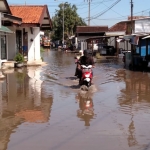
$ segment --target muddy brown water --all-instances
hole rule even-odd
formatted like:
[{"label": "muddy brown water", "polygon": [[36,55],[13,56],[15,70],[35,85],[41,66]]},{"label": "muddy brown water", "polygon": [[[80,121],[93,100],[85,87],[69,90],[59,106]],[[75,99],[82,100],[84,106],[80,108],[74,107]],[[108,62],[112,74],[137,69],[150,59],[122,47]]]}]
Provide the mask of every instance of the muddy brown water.
[{"label": "muddy brown water", "polygon": [[[14,71],[4,71],[6,78],[0,82],[0,150],[64,150],[68,149],[73,150],[141,150],[150,150],[150,73],[140,72],[134,72],[124,69],[122,64],[112,60],[100,62],[96,63],[96,67],[94,70],[94,75],[93,84],[89,91],[86,92],[81,90],[78,85],[78,82],[74,76],[75,65],[74,62],[73,54],[47,50],[42,54],[44,59],[48,64],[47,66],[39,67],[31,67],[22,69],[18,69]],[[85,111],[84,102],[87,98],[92,103],[89,111]]]}]

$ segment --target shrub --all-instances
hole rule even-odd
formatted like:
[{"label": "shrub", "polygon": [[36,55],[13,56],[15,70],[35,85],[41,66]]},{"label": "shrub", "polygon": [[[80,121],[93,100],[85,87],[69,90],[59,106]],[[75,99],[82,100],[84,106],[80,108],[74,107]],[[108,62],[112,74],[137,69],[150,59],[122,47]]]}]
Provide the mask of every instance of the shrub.
[{"label": "shrub", "polygon": [[21,53],[17,53],[14,59],[16,62],[23,62],[24,61],[24,57]]}]

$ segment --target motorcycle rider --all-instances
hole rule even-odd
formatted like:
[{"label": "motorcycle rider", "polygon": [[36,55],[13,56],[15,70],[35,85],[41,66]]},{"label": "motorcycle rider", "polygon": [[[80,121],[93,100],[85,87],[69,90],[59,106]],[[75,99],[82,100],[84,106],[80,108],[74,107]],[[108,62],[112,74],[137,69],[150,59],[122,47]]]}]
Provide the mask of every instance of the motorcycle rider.
[{"label": "motorcycle rider", "polygon": [[79,61],[80,59],[83,55],[83,50],[80,50],[78,55],[76,56],[75,57],[75,64],[78,64],[76,66],[75,75],[73,75],[78,77],[78,68],[80,68],[80,64]]},{"label": "motorcycle rider", "polygon": [[81,85],[80,80],[81,82],[82,72],[81,65],[93,65],[91,66],[95,67],[94,59],[93,59],[92,55],[90,55],[91,50],[84,50],[83,54],[85,54],[81,57],[80,58],[79,63],[80,61],[80,66],[78,68],[78,74],[79,82]]}]

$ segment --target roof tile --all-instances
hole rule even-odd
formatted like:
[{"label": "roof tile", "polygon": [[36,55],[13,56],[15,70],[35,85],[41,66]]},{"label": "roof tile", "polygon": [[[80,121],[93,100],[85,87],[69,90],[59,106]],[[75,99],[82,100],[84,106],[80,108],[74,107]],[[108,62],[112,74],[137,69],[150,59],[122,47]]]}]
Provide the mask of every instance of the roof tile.
[{"label": "roof tile", "polygon": [[115,25],[110,28],[109,27],[109,32],[122,31],[126,31],[127,27],[127,24],[125,23],[120,22],[120,23],[115,24]]},{"label": "roof tile", "polygon": [[41,16],[44,8],[44,5],[39,6],[27,5],[29,6],[23,5],[25,6],[10,6],[10,9],[13,15],[18,17],[22,18],[22,23],[39,23],[40,19]]},{"label": "roof tile", "polygon": [[100,32],[104,32],[108,31],[108,26],[77,26],[77,28],[76,32],[79,33],[93,33]]}]

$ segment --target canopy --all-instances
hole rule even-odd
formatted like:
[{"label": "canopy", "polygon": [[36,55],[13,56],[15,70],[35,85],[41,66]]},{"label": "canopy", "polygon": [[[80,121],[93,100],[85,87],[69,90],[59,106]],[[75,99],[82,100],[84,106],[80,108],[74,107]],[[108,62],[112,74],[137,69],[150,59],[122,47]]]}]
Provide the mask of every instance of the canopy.
[{"label": "canopy", "polygon": [[145,39],[150,38],[150,35],[147,36],[141,39]]},{"label": "canopy", "polygon": [[8,28],[4,26],[1,26],[0,31],[0,32],[9,33],[13,33],[13,31],[12,31]]}]

